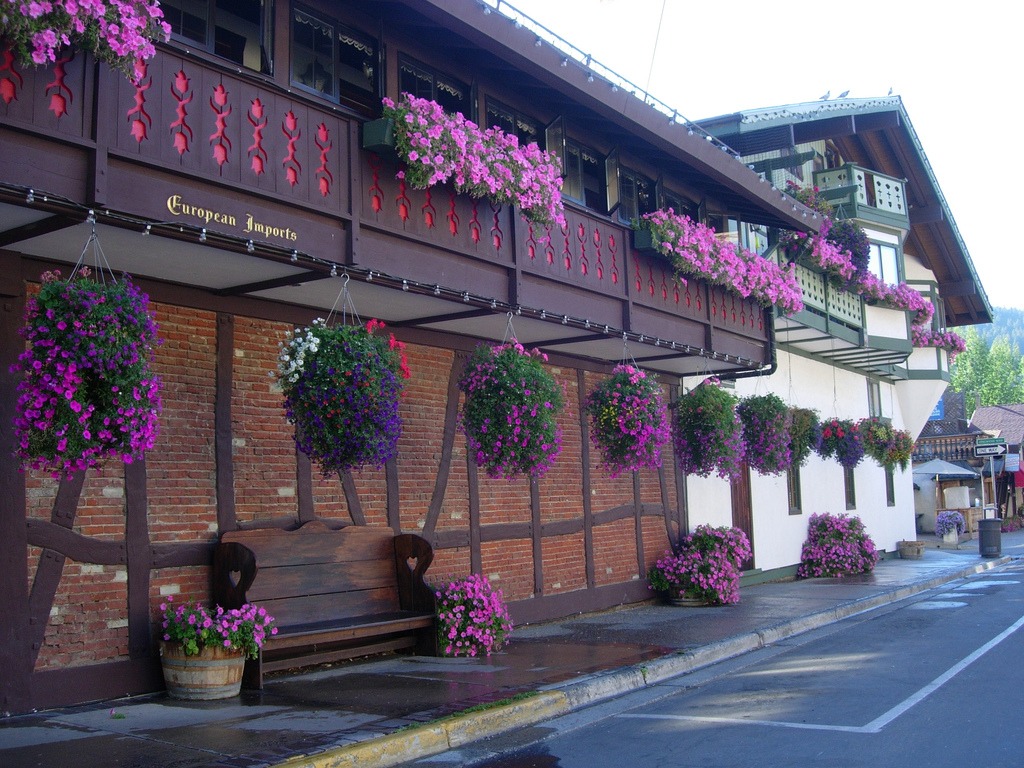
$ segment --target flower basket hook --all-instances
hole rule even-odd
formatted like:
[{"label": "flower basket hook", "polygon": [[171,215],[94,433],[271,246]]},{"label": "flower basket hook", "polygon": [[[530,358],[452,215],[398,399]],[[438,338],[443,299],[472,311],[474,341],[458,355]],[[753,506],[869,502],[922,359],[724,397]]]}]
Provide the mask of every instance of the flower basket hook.
[{"label": "flower basket hook", "polygon": [[[355,325],[360,325],[362,322],[357,311],[356,311],[349,287],[350,277],[346,270],[342,275],[342,286],[326,319],[326,325],[330,326],[340,304],[341,306],[341,324],[344,325],[351,319]],[[332,266],[332,276],[336,276],[337,272]]]},{"label": "flower basket hook", "polygon": [[[94,210],[90,209],[86,221],[91,227],[91,232],[73,269],[68,278],[68,284],[83,270],[89,270],[86,261],[87,254],[92,250],[92,262],[94,266],[96,275],[95,279],[102,284],[106,283],[108,274],[113,284],[117,283],[116,277],[106,258],[98,237],[96,225],[96,216]],[[88,275],[88,271],[83,274]]]}]

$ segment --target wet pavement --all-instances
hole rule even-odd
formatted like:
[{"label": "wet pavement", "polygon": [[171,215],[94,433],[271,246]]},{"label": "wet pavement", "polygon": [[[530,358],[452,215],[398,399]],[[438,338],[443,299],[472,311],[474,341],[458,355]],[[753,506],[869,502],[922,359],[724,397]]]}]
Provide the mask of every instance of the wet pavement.
[{"label": "wet pavement", "polygon": [[981,559],[976,541],[965,541],[955,550],[924,534],[929,546],[920,560],[885,559],[872,574],[847,578],[776,582],[742,587],[739,605],[685,609],[650,603],[516,629],[505,651],[486,659],[444,659],[394,655],[293,674],[272,675],[262,692],[243,691],[237,698],[211,702],[181,702],[156,694],[0,719],[0,765],[9,768],[36,766],[142,766],[160,768],[288,766],[392,765],[518,726],[529,724],[720,660],[976,573],[1024,555],[1023,531],[1001,535],[1002,558]]}]

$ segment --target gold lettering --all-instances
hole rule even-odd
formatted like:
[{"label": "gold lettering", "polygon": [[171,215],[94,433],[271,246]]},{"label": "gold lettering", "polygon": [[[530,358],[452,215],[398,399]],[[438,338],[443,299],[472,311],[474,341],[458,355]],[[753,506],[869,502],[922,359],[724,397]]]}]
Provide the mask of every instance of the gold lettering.
[{"label": "gold lettering", "polygon": [[[165,205],[172,216],[194,219],[200,222],[205,226],[211,223],[225,225],[232,228],[238,227],[238,222],[235,216],[231,214],[191,204],[182,199],[181,195],[176,194],[168,197]],[[258,221],[252,213],[246,213],[244,227],[241,232],[247,235],[255,234],[267,239],[276,239],[294,242],[298,241],[298,233],[289,227],[276,226]]]}]

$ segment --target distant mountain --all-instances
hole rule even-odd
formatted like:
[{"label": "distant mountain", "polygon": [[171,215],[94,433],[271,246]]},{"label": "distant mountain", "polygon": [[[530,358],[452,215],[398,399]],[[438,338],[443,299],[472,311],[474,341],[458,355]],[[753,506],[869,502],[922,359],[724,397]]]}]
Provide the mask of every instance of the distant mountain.
[{"label": "distant mountain", "polygon": [[993,323],[976,326],[981,337],[990,345],[996,338],[1004,337],[1009,340],[1011,347],[1015,347],[1020,354],[1024,349],[1024,310],[1015,308],[1003,308],[995,307],[993,311]]}]

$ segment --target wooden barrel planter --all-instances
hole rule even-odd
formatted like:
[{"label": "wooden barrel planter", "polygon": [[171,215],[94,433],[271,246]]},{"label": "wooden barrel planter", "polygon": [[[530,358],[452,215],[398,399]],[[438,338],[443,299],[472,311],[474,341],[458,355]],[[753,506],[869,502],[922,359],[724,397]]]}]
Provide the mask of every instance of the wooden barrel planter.
[{"label": "wooden barrel planter", "polygon": [[232,697],[239,694],[245,659],[241,651],[230,651],[213,646],[203,647],[197,655],[187,656],[179,643],[161,643],[160,653],[164,678],[168,693],[172,698],[188,700],[212,700]]},{"label": "wooden barrel planter", "polygon": [[902,559],[921,559],[925,545],[924,541],[910,540],[902,540],[898,542],[898,551]]}]

